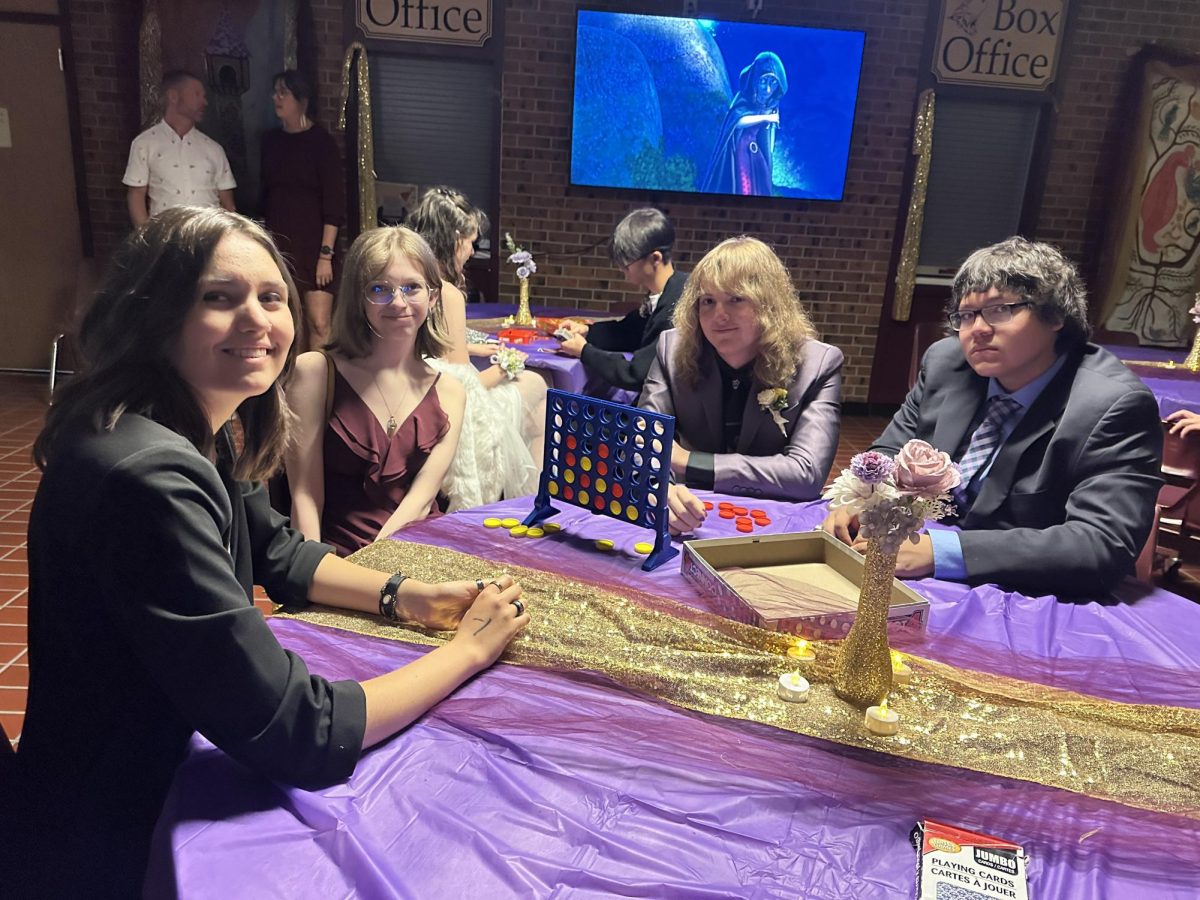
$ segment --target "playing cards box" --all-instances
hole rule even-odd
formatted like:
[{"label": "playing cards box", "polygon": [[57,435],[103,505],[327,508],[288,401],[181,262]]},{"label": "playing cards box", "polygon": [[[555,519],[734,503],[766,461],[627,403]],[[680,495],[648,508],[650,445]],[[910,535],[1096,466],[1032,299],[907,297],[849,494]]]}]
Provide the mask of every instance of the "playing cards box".
[{"label": "playing cards box", "polygon": [[925,819],[914,828],[913,842],[920,855],[918,874],[917,900],[1028,900],[1027,877],[1027,857],[1020,845],[991,836]]}]

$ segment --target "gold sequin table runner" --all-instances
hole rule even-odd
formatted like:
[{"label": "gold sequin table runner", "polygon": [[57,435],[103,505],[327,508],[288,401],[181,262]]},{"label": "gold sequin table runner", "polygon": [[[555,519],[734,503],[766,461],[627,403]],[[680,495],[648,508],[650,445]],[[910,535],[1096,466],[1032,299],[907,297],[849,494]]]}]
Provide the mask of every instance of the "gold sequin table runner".
[{"label": "gold sequin table runner", "polygon": [[[817,659],[803,671],[813,685],[808,703],[786,703],[775,697],[778,675],[795,668],[786,655],[789,637],[704,613],[669,600],[629,592],[629,597],[534,569],[508,568],[522,584],[532,623],[506,650],[502,662],[555,670],[599,672],[623,686],[701,713],[763,723],[830,742],[1056,787],[1136,807],[1200,819],[1200,709],[1121,703],[905,655],[914,672],[911,684],[893,691],[890,706],[901,715],[901,734],[888,738],[871,736],[862,726],[862,713],[835,697],[830,680],[836,644],[815,643]],[[379,541],[353,555],[356,562],[383,571],[403,571],[423,580],[437,581],[498,575],[496,563],[450,549],[395,541]],[[445,642],[448,635],[410,626],[388,624],[376,617],[314,607],[292,618],[375,637],[430,646]]]}]

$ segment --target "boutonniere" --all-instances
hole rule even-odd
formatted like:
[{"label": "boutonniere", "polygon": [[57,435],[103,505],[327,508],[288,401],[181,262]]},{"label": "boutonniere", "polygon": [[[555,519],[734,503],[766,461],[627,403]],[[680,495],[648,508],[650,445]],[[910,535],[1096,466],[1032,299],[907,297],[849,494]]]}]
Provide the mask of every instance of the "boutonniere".
[{"label": "boutonniere", "polygon": [[787,435],[785,418],[780,413],[788,407],[788,392],[782,388],[768,388],[758,393],[757,401],[764,412],[769,412],[773,420],[785,438]]}]

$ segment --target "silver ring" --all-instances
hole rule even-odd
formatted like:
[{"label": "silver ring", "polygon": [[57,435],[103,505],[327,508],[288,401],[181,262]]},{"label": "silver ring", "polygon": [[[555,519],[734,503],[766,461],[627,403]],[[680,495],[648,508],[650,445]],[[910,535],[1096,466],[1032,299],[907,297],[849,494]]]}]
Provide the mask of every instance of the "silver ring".
[{"label": "silver ring", "polygon": [[475,582],[478,591],[482,592],[485,587],[485,582],[481,579],[476,579]]},{"label": "silver ring", "polygon": [[524,605],[520,599],[514,599],[509,602],[517,608],[517,616],[524,614]]}]

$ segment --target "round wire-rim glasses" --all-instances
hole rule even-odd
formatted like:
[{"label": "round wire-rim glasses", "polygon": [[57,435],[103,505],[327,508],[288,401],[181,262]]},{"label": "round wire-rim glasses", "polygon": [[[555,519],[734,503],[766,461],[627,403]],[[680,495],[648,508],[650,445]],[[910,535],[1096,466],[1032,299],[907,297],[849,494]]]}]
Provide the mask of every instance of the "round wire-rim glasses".
[{"label": "round wire-rim glasses", "polygon": [[371,304],[384,306],[389,305],[399,297],[403,299],[406,304],[421,302],[431,298],[436,291],[423,284],[415,283],[394,286],[388,282],[372,282],[365,287],[364,294],[365,299]]}]

